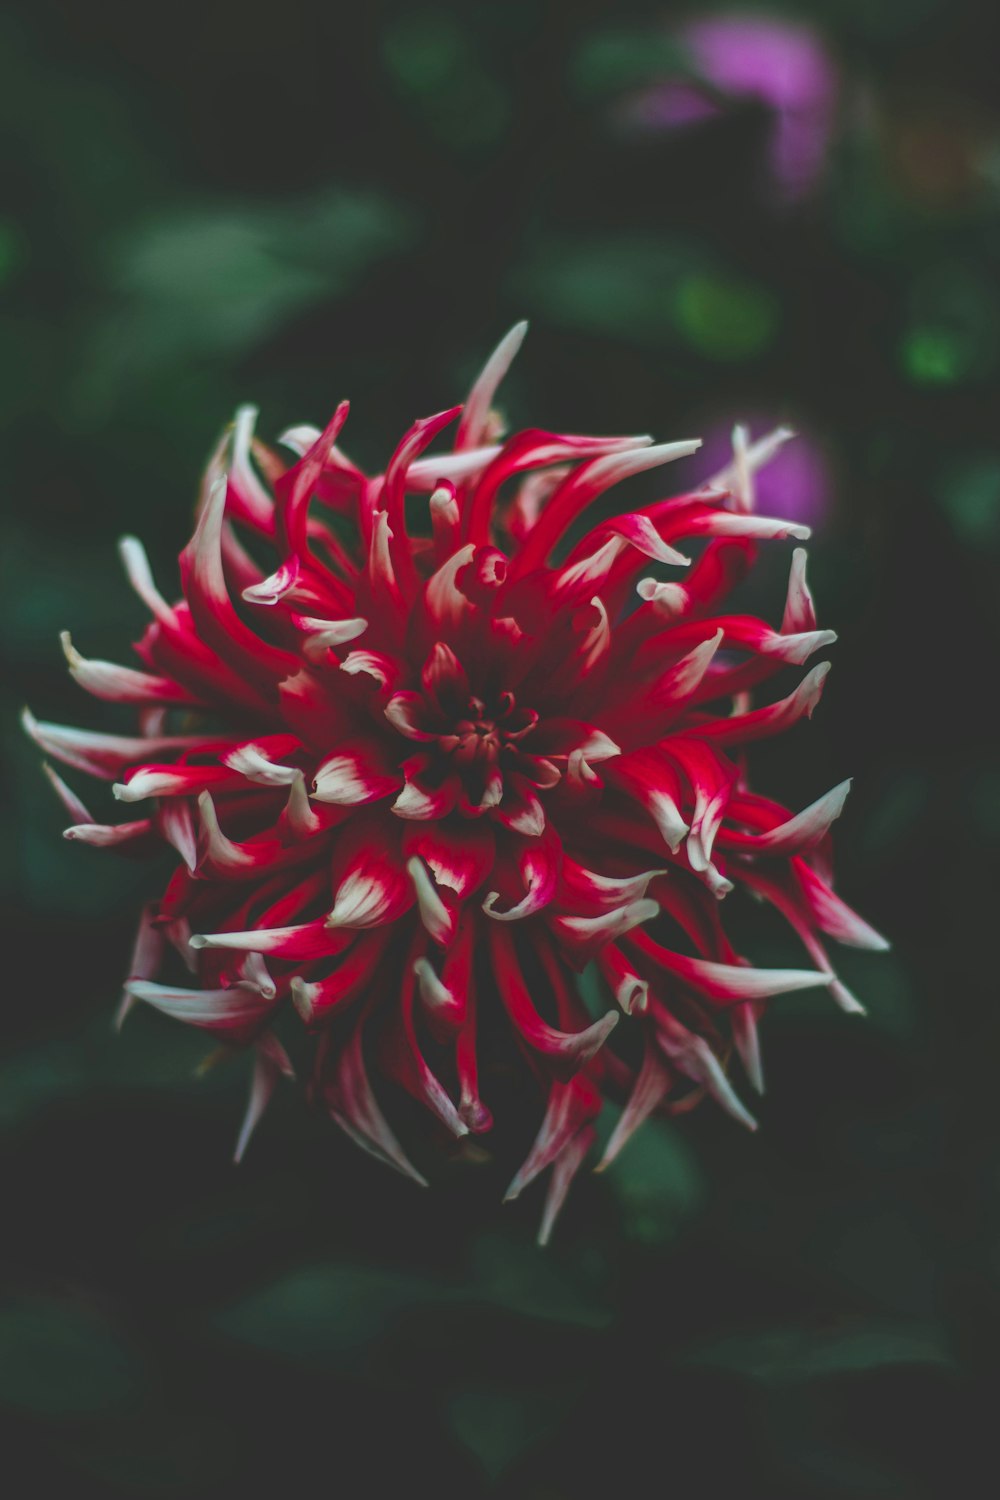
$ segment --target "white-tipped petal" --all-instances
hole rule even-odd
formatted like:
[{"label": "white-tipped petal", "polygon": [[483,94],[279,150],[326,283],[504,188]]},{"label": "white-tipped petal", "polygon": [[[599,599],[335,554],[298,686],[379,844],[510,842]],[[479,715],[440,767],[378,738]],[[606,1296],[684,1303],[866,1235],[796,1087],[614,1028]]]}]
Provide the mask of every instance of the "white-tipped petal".
[{"label": "white-tipped petal", "polygon": [[145,549],[137,538],[128,535],[121,538],[118,545],[120,555],[127,577],[135,592],[156,619],[165,624],[175,625],[177,615],[156,588]]},{"label": "white-tipped petal", "polygon": [[223,757],[224,764],[256,784],[275,787],[292,785],[301,773],[297,768],[280,765],[273,762],[259,746],[251,743],[241,746]]},{"label": "white-tipped petal", "polygon": [[423,860],[415,856],[407,861],[406,868],[414,886],[419,912],[423,925],[434,940],[443,944],[448,942],[455,933],[455,917],[442,900],[432,876]]},{"label": "white-tipped petal", "polygon": [[221,869],[232,870],[252,867],[255,861],[252,855],[228,838],[221,829],[212,797],[205,791],[198,796],[198,811],[206,858]]},{"label": "white-tipped petal", "polygon": [[472,388],[464,407],[455,441],[456,452],[474,449],[488,434],[491,407],[496,391],[520,348],[528,329],[527,320],[514,325],[503,338],[490,356]]}]

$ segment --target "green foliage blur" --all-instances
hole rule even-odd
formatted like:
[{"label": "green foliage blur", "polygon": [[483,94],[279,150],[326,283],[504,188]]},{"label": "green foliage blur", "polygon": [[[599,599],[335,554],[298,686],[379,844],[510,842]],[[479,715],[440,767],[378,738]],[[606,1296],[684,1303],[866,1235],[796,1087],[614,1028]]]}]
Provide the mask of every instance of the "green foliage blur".
[{"label": "green foliage blur", "polygon": [[[423,1485],[439,1497],[557,1500],[626,1491],[768,1500],[906,1500],[992,1493],[1000,1336],[1000,1128],[994,934],[1000,803],[993,697],[1000,588],[1000,114],[986,9],[966,0],[802,0],[767,12],[815,29],[840,82],[823,168],[794,202],[777,194],[768,167],[775,121],[760,99],[721,97],[710,119],[682,128],[632,128],[630,108],[666,78],[699,79],[678,28],[712,8],[526,0],[141,5],[10,0],[0,20],[0,107],[7,174],[0,210],[0,421],[3,425],[4,1056],[0,1061],[2,1462],[14,1496],[201,1497],[291,1492],[380,1497]],[[67,626],[85,654],[118,660],[142,623],[113,555],[119,533],[141,535],[165,584],[185,539],[201,462],[238,402],[257,402],[266,435],[352,399],[349,452],[379,465],[410,421],[455,402],[500,334],[525,315],[533,329],[502,396],[511,423],[684,438],[741,418],[790,420],[823,455],[829,478],[810,561],[822,621],[840,632],[829,691],[813,724],[755,759],[758,785],[800,806],[848,774],[856,781],[839,833],[839,887],[895,944],[888,957],[844,954],[842,974],[870,1010],[862,1022],[810,994],[777,1002],[764,1028],[768,1089],[756,1138],[707,1107],[672,1125],[650,1126],[607,1175],[579,1180],[548,1253],[534,1250],[538,1195],[501,1209],[502,1172],[486,1159],[421,1193],[363,1158],[290,1092],[279,1097],[238,1171],[228,1161],[247,1079],[238,1063],[199,1074],[200,1041],[151,1012],[111,1031],[143,872],[60,839],[61,814],[16,723],[19,709],[95,727],[115,719],[67,683],[56,637]],[[780,609],[784,557],[765,563],[759,608]],[[798,961],[768,932],[760,960]]]}]

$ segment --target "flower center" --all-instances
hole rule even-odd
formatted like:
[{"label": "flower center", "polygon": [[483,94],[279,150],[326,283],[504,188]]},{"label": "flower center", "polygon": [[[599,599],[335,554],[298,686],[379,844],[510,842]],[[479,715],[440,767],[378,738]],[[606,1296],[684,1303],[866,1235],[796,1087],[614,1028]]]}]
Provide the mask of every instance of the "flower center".
[{"label": "flower center", "polygon": [[459,710],[451,726],[437,738],[439,746],[458,766],[489,765],[497,761],[502,751],[529,733],[539,719],[532,710],[517,708],[512,693],[502,693],[495,704],[487,704],[479,697],[470,697],[463,709]]}]

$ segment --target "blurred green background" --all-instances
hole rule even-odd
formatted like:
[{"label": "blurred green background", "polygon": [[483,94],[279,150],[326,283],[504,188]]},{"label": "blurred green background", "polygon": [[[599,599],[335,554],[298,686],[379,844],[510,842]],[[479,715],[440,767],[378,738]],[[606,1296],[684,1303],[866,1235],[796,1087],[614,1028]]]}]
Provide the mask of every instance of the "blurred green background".
[{"label": "blurred green background", "polygon": [[[425,1485],[437,1495],[552,1500],[621,1490],[793,1500],[990,1493],[1000,1337],[1000,1191],[995,944],[1000,775],[993,739],[999,548],[1000,119],[985,8],[955,0],[815,0],[710,34],[690,24],[734,12],[627,3],[181,4],[166,8],[12,0],[0,21],[0,105],[7,172],[0,214],[0,375],[6,499],[3,540],[4,1054],[0,1069],[3,1465],[15,1495],[203,1497],[296,1490],[369,1497]],[[525,315],[533,331],[503,394],[510,421],[567,430],[710,436],[735,418],[796,424],[803,460],[768,492],[768,508],[815,521],[811,568],[822,621],[840,632],[828,694],[812,726],[757,758],[758,785],[799,806],[848,774],[857,778],[840,830],[840,890],[895,942],[889,957],[844,954],[843,973],[871,1010],[863,1023],[806,994],[776,1004],[764,1030],[769,1087],[755,1139],[708,1106],[673,1127],[651,1126],[607,1176],[580,1180],[547,1254],[533,1249],[538,1195],[501,1209],[502,1180],[489,1164],[453,1174],[425,1195],[369,1162],[290,1093],[281,1095],[238,1171],[228,1162],[246,1080],[238,1066],[199,1078],[200,1041],[150,1012],[110,1030],[138,900],[135,868],[60,840],[61,814],[16,726],[17,709],[94,726],[110,717],[67,683],[55,635],[67,625],[86,654],[119,658],[142,621],[113,555],[121,531],[140,533],[165,584],[185,539],[201,460],[238,401],[259,402],[265,435],[353,398],[349,452],[377,466],[411,420],[454,402],[502,331]],[[786,555],[762,565],[761,606],[779,611]]]}]

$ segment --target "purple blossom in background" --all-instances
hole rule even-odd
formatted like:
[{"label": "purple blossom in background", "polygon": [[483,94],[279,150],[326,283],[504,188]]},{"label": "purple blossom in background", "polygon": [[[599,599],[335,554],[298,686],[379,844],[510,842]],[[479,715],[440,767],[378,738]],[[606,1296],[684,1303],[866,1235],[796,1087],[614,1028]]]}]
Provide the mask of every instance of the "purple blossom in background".
[{"label": "purple blossom in background", "polygon": [[687,127],[721,115],[726,105],[716,95],[760,101],[774,113],[774,125],[770,148],[770,166],[774,179],[787,198],[798,198],[808,193],[820,177],[834,126],[839,84],[837,68],[818,33],[809,26],[762,14],[720,14],[687,23],[676,35],[690,54],[692,66],[709,88],[692,79],[677,77],[665,79],[635,99],[627,111],[628,123],[649,130]]},{"label": "purple blossom in background", "polygon": [[[823,447],[815,437],[794,424],[794,434],[755,475],[756,506],[760,513],[810,526],[817,532],[829,521],[836,502],[832,473]],[[732,425],[720,423],[707,427],[699,457],[699,470],[716,475],[732,463]],[[745,421],[752,445],[780,426],[771,416],[758,414]]]}]

